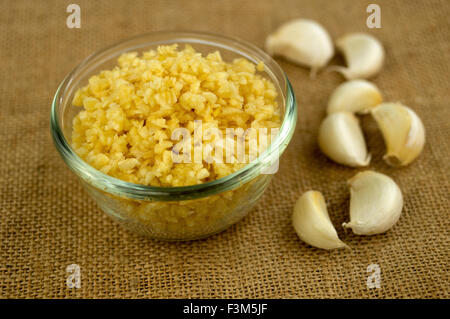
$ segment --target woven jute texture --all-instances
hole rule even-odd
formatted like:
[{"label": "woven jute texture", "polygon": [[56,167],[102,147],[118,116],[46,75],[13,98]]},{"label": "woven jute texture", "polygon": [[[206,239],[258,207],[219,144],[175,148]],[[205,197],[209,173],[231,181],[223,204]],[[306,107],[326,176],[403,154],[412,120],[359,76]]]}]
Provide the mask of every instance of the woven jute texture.
[{"label": "woven jute texture", "polygon": [[[260,0],[218,1],[0,1],[0,144],[2,148],[0,170],[0,298],[347,298],[449,298],[449,201],[450,109],[448,104],[450,48],[450,5],[448,1],[375,1],[381,8],[381,29],[368,29],[366,25],[368,1],[264,1]],[[130,36],[157,30],[201,30],[242,38],[262,48],[266,36],[283,22],[296,17],[312,18],[323,24],[334,39],[348,32],[361,31],[375,35],[385,46],[387,57],[383,71],[374,79],[388,101],[400,101],[414,109],[423,120],[427,133],[427,143],[421,156],[407,168],[392,169],[382,161],[384,143],[373,122],[366,118],[362,122],[373,159],[370,168],[392,176],[403,191],[405,202],[403,213],[397,225],[385,234],[367,237],[345,232],[340,225],[348,219],[349,193],[345,181],[359,171],[334,164],[320,152],[316,143],[318,127],[324,117],[328,95],[344,80],[337,73],[325,72],[310,80],[308,70],[278,59],[292,83],[299,103],[299,121],[292,141],[281,159],[279,171],[267,192],[245,219],[224,232],[203,240],[172,243],[149,240],[127,232],[108,218],[84,192],[76,177],[65,165],[53,145],[49,132],[49,115],[51,100],[59,83],[73,68],[92,52]],[[326,198],[331,218],[340,236],[352,249],[328,252],[310,247],[298,239],[291,225],[291,216],[294,202],[305,190],[319,189]],[[66,7],[75,2],[81,6],[81,29],[68,29]],[[66,266],[77,263],[81,270],[81,288],[68,289]],[[381,271],[381,287],[372,289],[367,286],[369,264],[378,264]],[[343,59],[336,56],[330,64],[343,64]]]}]

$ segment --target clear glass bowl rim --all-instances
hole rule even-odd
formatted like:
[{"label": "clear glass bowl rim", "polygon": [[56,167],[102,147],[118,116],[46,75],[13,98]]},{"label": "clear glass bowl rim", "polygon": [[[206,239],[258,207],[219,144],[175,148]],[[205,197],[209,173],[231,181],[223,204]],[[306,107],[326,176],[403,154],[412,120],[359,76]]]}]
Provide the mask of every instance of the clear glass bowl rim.
[{"label": "clear glass bowl rim", "polygon": [[[259,175],[265,169],[271,166],[281,155],[290,141],[294,132],[297,120],[297,103],[292,87],[286,75],[275,61],[261,49],[249,43],[239,39],[210,33],[193,31],[160,31],[143,34],[122,40],[92,54],[85,59],[66,76],[59,86],[52,101],[50,125],[51,133],[56,148],[66,163],[82,180],[99,189],[117,196],[139,200],[158,201],[173,201],[197,199],[234,189],[250,181]],[[177,39],[182,40],[192,39],[196,42],[228,49],[251,59],[242,49],[252,53],[264,61],[266,70],[273,68],[279,74],[284,75],[285,87],[280,89],[285,90],[285,113],[278,135],[265,151],[255,160],[236,172],[216,180],[196,185],[177,187],[165,187],[147,186],[128,182],[109,176],[94,168],[82,160],[72,148],[64,136],[60,123],[58,112],[62,100],[61,95],[64,90],[70,83],[76,74],[97,57],[123,45],[141,39],[146,39],[152,36],[172,38],[171,44]],[[146,42],[150,46],[153,42]],[[162,41],[156,41],[158,45]]]}]

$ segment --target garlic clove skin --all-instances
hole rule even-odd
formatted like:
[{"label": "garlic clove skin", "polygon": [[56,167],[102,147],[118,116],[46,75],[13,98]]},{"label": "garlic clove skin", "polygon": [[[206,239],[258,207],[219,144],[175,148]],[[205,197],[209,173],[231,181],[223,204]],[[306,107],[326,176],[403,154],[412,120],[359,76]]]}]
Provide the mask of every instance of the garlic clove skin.
[{"label": "garlic clove skin", "polygon": [[385,59],[385,53],[381,42],[372,36],[364,33],[351,33],[336,40],[336,47],[344,56],[348,66],[346,67],[334,66],[329,69],[331,70],[340,72],[347,80],[356,79],[366,79],[375,76],[380,71]]},{"label": "garlic clove skin", "polygon": [[281,56],[292,62],[311,68],[313,74],[319,69],[324,67],[334,55],[334,47],[331,38],[325,28],[315,21],[307,19],[296,19],[283,25],[275,32],[267,37],[265,46],[268,53],[272,55],[276,55]]},{"label": "garlic clove skin", "polygon": [[383,99],[380,90],[370,81],[356,79],[358,80],[352,80],[345,82],[337,87],[330,96],[327,109],[328,114],[341,111],[346,111],[354,113],[364,114],[368,113],[370,109],[381,103]]},{"label": "garlic clove skin", "polygon": [[349,247],[339,239],[336,231],[329,217],[325,201],[322,194],[317,191],[307,191],[297,201],[295,205],[292,220],[293,226],[298,236],[304,241],[310,245],[318,248],[330,250],[333,249]]},{"label": "garlic clove skin", "polygon": [[350,222],[344,223],[342,227],[351,228],[354,233],[360,235],[371,235],[383,233],[390,229],[398,220],[401,214],[403,203],[403,197],[400,189],[396,183],[389,177],[383,174],[372,171],[365,171],[357,174],[348,181],[350,188]]},{"label": "garlic clove skin", "polygon": [[318,141],[320,148],[324,154],[334,161],[341,164],[352,167],[368,166],[371,157],[367,150],[363,134],[356,116],[349,112],[336,112],[328,115],[323,121],[319,129]]},{"label": "garlic clove skin", "polygon": [[422,122],[415,112],[400,103],[383,103],[371,110],[371,114],[375,120],[384,138],[387,149],[387,151],[383,158],[390,166],[405,166],[412,162],[422,152],[425,142],[425,130]]}]

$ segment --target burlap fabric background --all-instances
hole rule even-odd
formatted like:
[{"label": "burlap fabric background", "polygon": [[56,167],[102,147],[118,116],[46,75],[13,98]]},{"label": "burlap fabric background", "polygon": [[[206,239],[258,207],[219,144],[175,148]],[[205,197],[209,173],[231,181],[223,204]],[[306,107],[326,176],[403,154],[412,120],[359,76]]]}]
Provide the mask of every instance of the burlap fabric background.
[{"label": "burlap fabric background", "polygon": [[[450,37],[450,6],[448,1],[376,1],[382,8],[382,29],[370,30],[365,26],[367,5],[374,1],[211,1],[76,1],[0,1],[0,144],[2,148],[0,171],[0,297],[54,297],[195,298],[199,297],[250,298],[348,298],[371,297],[376,298],[449,297],[449,201],[450,109],[448,104]],[[404,211],[398,224],[386,234],[369,237],[360,237],[344,231],[339,225],[348,218],[348,191],[344,182],[358,171],[334,164],[321,154],[316,143],[318,125],[324,116],[327,97],[343,79],[338,74],[322,73],[314,80],[309,79],[307,70],[280,60],[292,83],[299,102],[299,122],[293,139],[282,159],[279,173],[262,199],[244,220],[224,232],[204,240],[176,243],[158,242],[139,237],[125,231],[104,215],[88,197],[55,150],[49,134],[49,114],[51,99],[59,83],[67,73],[92,52],[126,37],[155,30],[182,29],[202,30],[239,37],[262,47],[267,34],[283,22],[296,16],[319,20],[334,37],[353,31],[367,31],[378,37],[385,45],[387,56],[385,67],[374,80],[384,93],[386,100],[401,101],[413,108],[422,118],[427,130],[427,144],[421,157],[407,168],[391,169],[381,159],[384,149],[383,141],[372,122],[363,120],[373,158],[370,167],[393,177],[403,190],[405,198]],[[326,197],[331,217],[341,237],[353,250],[328,252],[309,247],[298,239],[290,223],[293,204],[301,193],[310,189],[321,190]],[[79,30],[66,28],[66,6],[74,2],[82,7],[82,26]],[[69,289],[66,285],[66,267],[73,262],[81,267],[81,289]],[[381,266],[381,289],[368,289],[366,268],[372,262]],[[342,63],[342,58],[335,58],[331,63]]]}]

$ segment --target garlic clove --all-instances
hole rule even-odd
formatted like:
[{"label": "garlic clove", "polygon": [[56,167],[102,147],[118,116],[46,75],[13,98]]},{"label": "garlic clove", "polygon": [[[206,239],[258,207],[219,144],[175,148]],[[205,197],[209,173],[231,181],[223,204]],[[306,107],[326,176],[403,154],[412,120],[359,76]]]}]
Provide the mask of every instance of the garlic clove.
[{"label": "garlic clove", "polygon": [[312,246],[324,249],[332,249],[349,247],[339,239],[336,231],[329,217],[325,201],[321,193],[317,191],[308,191],[301,196],[297,201],[295,205],[292,220],[293,226],[298,236],[307,243]]},{"label": "garlic clove", "polygon": [[369,78],[377,74],[380,70],[383,64],[385,55],[383,45],[374,37],[364,33],[351,33],[336,40],[336,46],[343,54],[347,63],[348,67],[334,66],[329,69],[340,72],[347,80],[360,78],[361,79]]},{"label": "garlic clove", "polygon": [[380,90],[371,82],[364,80],[350,80],[338,86],[332,93],[328,102],[327,110],[328,114],[335,112],[344,111],[363,114],[367,113],[374,107],[382,102],[382,96]]},{"label": "garlic clove", "polygon": [[371,156],[368,154],[363,134],[356,116],[349,112],[338,112],[330,114],[325,118],[320,127],[319,130],[318,142],[321,149],[329,158],[338,163],[352,167],[365,166],[369,164]]},{"label": "garlic clove", "polygon": [[348,181],[351,195],[350,202],[350,222],[342,224],[345,228],[351,228],[354,233],[360,235],[372,235],[382,233],[390,229],[399,220],[403,205],[403,199],[401,191],[397,184],[389,177],[383,174],[372,171],[365,171],[357,174]]},{"label": "garlic clove", "polygon": [[400,103],[383,103],[371,110],[371,113],[377,123],[385,141],[387,151],[383,158],[390,166],[405,166],[412,162],[421,152],[425,143],[425,130],[422,122],[415,112]]},{"label": "garlic clove", "polygon": [[317,70],[324,67],[334,55],[334,48],[333,43],[328,33],[323,26],[313,20],[305,19],[296,19],[283,25],[275,32],[267,37],[265,46],[268,53],[272,55],[276,55],[281,56],[292,62],[306,66],[311,68],[313,76]]}]

